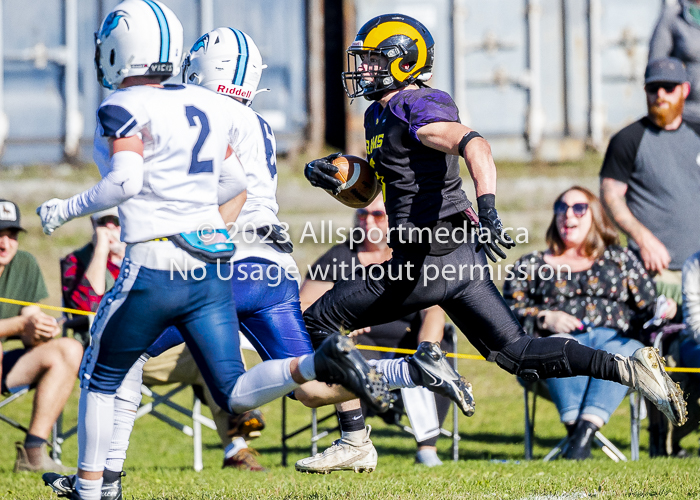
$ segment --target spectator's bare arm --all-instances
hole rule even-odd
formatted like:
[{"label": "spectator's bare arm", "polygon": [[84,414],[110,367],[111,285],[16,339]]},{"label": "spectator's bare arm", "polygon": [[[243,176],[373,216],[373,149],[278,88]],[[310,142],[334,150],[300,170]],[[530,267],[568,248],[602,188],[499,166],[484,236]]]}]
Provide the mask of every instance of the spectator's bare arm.
[{"label": "spectator's bare arm", "polygon": [[25,347],[29,348],[52,339],[61,333],[60,326],[55,318],[44,313],[37,306],[29,306],[22,309],[20,317],[25,318],[24,329],[19,335]]},{"label": "spectator's bare arm", "polygon": [[109,255],[111,231],[108,227],[95,227],[95,235],[94,252],[89,265],[85,272],[85,277],[94,291],[98,295],[104,295],[106,288],[106,284],[107,262]]},{"label": "spectator's bare arm", "polygon": [[51,339],[60,333],[60,327],[56,319],[43,313],[38,307],[35,306],[23,307],[20,315],[13,317],[0,320],[0,338],[19,336],[26,347],[33,347],[33,346]]},{"label": "spectator's bare arm", "polygon": [[618,226],[639,245],[642,259],[647,270],[657,272],[668,267],[671,260],[670,255],[664,244],[649,231],[632,213],[627,205],[625,197],[627,190],[627,184],[617,180],[603,177],[601,181],[601,200],[607,211]]}]

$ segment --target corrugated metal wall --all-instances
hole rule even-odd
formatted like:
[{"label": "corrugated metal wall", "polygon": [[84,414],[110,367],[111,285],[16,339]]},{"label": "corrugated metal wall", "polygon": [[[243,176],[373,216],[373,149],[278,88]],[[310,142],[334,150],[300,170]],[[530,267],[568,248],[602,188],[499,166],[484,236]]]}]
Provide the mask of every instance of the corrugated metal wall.
[{"label": "corrugated metal wall", "polygon": [[[4,71],[4,110],[10,125],[1,164],[61,161],[64,155],[63,139],[66,129],[65,119],[63,66],[46,60],[45,54],[58,53],[55,49],[65,45],[64,15],[66,0],[43,0],[39,2],[3,2],[2,31],[5,58]],[[164,0],[183,23],[186,49],[202,34],[201,10],[203,2],[212,6],[213,24],[208,29],[220,26],[233,26],[250,34],[256,42],[268,67],[263,74],[259,88],[271,88],[272,92],[260,94],[255,101],[255,108],[271,122],[279,139],[279,149],[283,151],[302,140],[306,119],[306,80],[305,1],[299,0]],[[78,107],[83,120],[80,160],[90,160],[96,108],[105,94],[96,81],[93,61],[94,51],[93,35],[104,15],[119,1],[113,0],[72,0],[77,2]],[[17,61],[39,53],[39,60]]]},{"label": "corrugated metal wall", "polygon": [[[586,143],[601,149],[607,136],[646,112],[641,79],[646,61],[648,41],[664,0],[431,0],[343,0],[353,7],[354,19],[332,19],[332,30],[354,25],[355,29],[375,15],[397,11],[416,17],[430,29],[437,43],[433,85],[453,94],[464,120],[491,140],[496,157],[526,159],[536,155],[554,160],[582,155]],[[104,93],[95,80],[93,62],[93,31],[117,0],[43,0],[39,2],[0,2],[2,9],[2,40],[4,47],[4,111],[10,124],[2,164],[60,161],[64,154],[63,138],[69,128],[82,130],[80,160],[90,160],[95,110]],[[282,151],[302,144],[308,118],[307,95],[307,71],[306,0],[164,0],[184,23],[186,49],[206,29],[227,24],[245,30],[255,39],[268,66],[260,84],[273,90],[257,97],[254,105],[274,126]],[[53,61],[66,55],[66,5],[77,11],[77,106],[82,120],[66,120],[65,101],[71,99],[63,85],[69,69]],[[361,152],[363,141],[360,119],[367,102],[359,100],[347,108],[347,151]]]}]

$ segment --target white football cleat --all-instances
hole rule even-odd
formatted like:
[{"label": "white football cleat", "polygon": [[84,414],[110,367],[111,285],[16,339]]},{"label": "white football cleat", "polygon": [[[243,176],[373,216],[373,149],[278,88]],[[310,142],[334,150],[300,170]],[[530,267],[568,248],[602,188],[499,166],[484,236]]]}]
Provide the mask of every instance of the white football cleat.
[{"label": "white football cleat", "polygon": [[366,430],[367,432],[366,437],[362,444],[358,445],[352,444],[341,439],[335,441],[332,446],[327,449],[322,453],[297,461],[295,465],[296,470],[301,472],[308,473],[328,474],[333,471],[353,471],[357,473],[366,472],[372,472],[376,469],[378,457],[376,450],[369,437],[371,426],[367,425]]},{"label": "white football cleat", "polygon": [[665,360],[658,354],[658,350],[652,347],[645,347],[637,350],[631,357],[627,358],[617,355],[618,360],[622,361],[619,369],[624,383],[634,389],[640,391],[642,395],[652,403],[676,426],[682,426],[687,420],[687,408],[683,393],[679,385],[670,378],[665,369]]}]

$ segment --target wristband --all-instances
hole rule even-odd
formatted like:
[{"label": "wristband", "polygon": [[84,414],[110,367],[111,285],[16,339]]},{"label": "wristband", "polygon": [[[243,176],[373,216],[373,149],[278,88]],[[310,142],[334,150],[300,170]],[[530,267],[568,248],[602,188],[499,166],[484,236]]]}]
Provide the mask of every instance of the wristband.
[{"label": "wristband", "polygon": [[485,194],[477,197],[477,203],[479,211],[491,209],[495,209],[495,194]]},{"label": "wristband", "polygon": [[464,156],[464,151],[469,141],[473,139],[478,137],[483,138],[478,132],[474,131],[470,131],[470,132],[464,135],[458,144],[458,148],[459,156],[462,157]]}]

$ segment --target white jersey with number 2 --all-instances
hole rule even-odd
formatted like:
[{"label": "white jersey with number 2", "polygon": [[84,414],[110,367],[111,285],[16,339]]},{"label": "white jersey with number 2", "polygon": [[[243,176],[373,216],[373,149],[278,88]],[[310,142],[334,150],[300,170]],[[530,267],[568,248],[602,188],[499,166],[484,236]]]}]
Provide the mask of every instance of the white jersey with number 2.
[{"label": "white jersey with number 2", "polygon": [[118,90],[105,99],[98,110],[94,157],[103,177],[110,167],[108,139],[138,136],[144,144],[144,179],[142,191],[119,206],[123,242],[132,243],[142,242],[179,233],[195,231],[204,225],[214,228],[226,228],[218,210],[217,188],[228,145],[238,154],[259,128],[251,128],[251,123],[257,123],[258,117],[252,110],[233,100],[197,86],[166,85],[161,86],[136,86]]}]

